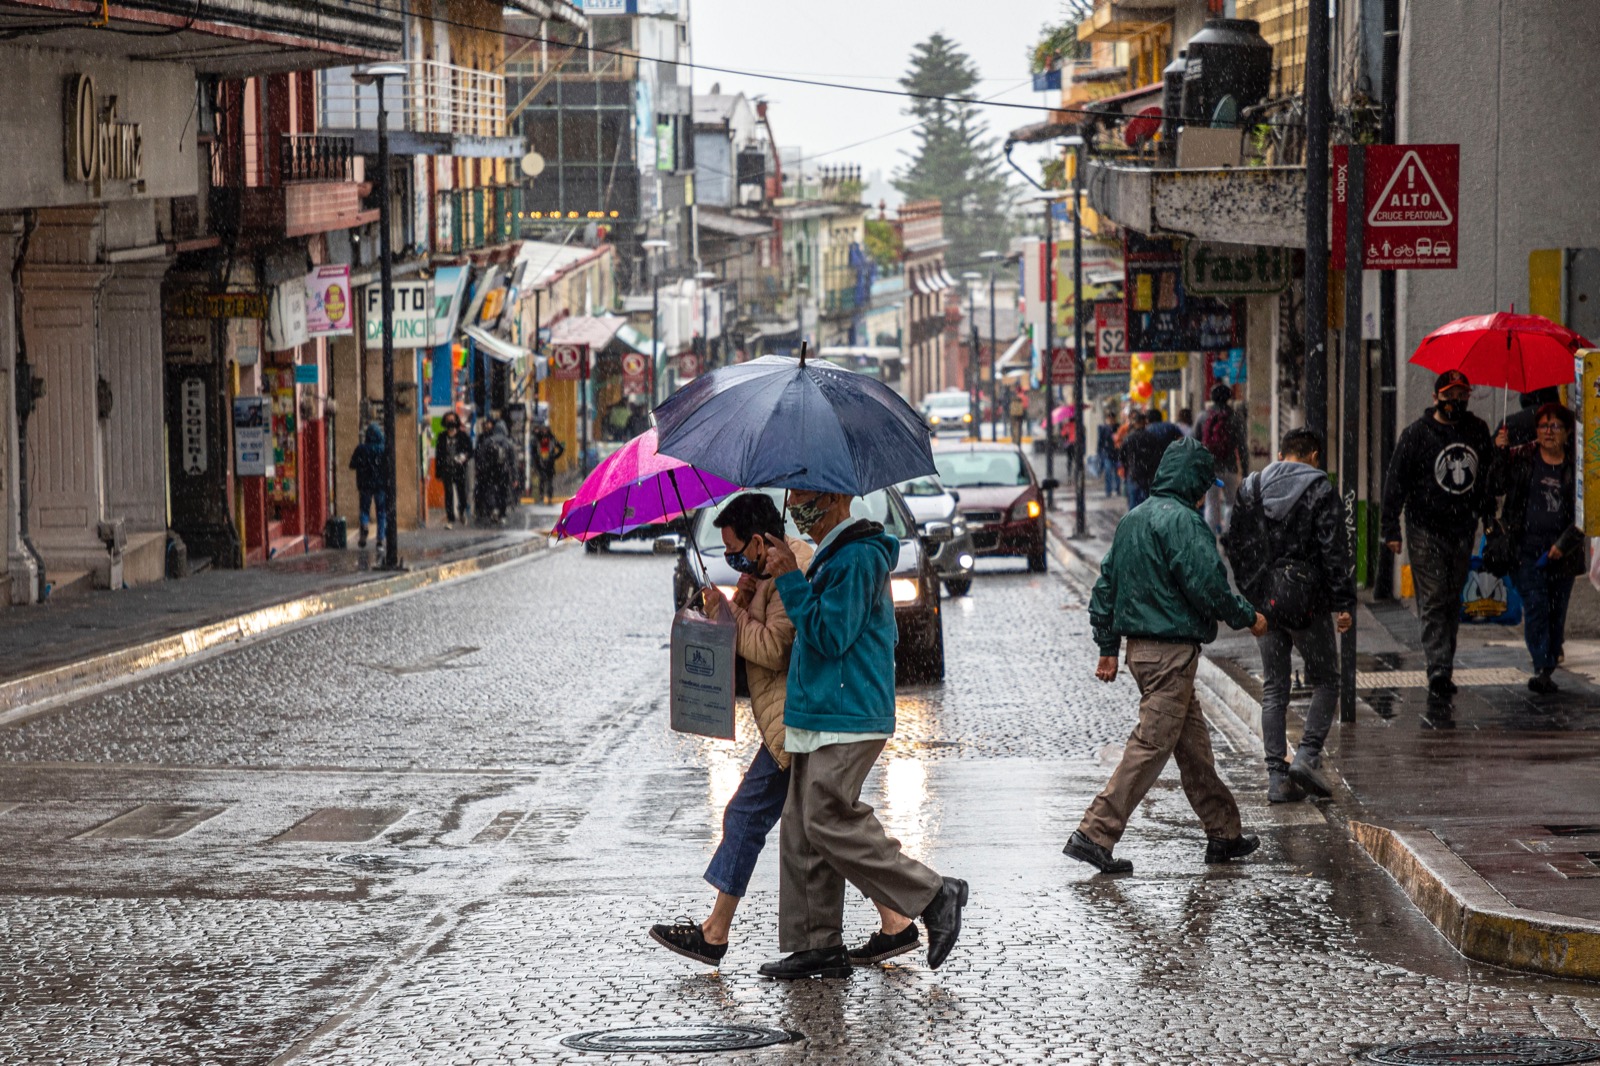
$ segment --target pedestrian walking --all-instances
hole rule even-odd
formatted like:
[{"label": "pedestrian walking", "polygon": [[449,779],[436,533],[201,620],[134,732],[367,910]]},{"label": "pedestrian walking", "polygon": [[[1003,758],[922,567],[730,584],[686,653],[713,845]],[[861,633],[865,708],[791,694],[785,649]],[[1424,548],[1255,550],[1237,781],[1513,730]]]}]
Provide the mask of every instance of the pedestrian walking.
[{"label": "pedestrian walking", "polygon": [[1028,400],[1026,392],[1019,388],[1015,388],[1012,392],[1008,407],[1008,416],[1012,441],[1020,445],[1023,441],[1025,432],[1029,427],[1028,408]]},{"label": "pedestrian walking", "polygon": [[1097,452],[1100,457],[1106,498],[1119,494],[1123,491],[1117,442],[1118,433],[1120,428],[1114,411],[1107,409],[1104,413],[1104,420],[1098,429],[1097,444]]},{"label": "pedestrian walking", "polygon": [[1215,540],[1198,511],[1208,487],[1214,483],[1214,459],[1199,442],[1184,438],[1165,451],[1147,502],[1120,521],[1090,599],[1090,620],[1100,654],[1095,676],[1106,683],[1116,679],[1121,641],[1127,638],[1127,663],[1141,693],[1139,717],[1116,769],[1064,847],[1064,853],[1109,874],[1132,871],[1132,861],[1112,857],[1131,815],[1156,780],[1169,757],[1176,758],[1185,795],[1204,826],[1207,839],[1204,860],[1213,864],[1248,855],[1258,847],[1258,837],[1243,833],[1237,802],[1215,769],[1207,727],[1193,688],[1202,644],[1215,640],[1218,620],[1258,636],[1266,631],[1266,619],[1231,588]]},{"label": "pedestrian walking", "polygon": [[[1496,446],[1514,449],[1537,442],[1536,426],[1540,409],[1547,404],[1561,404],[1560,388],[1553,386],[1519,394],[1519,410],[1504,418],[1497,430]],[[1505,443],[1501,444],[1498,435],[1499,428],[1508,431]]]},{"label": "pedestrian walking", "polygon": [[[1318,772],[1323,745],[1333,720],[1339,697],[1339,660],[1335,634],[1349,631],[1357,601],[1342,500],[1321,466],[1325,442],[1313,429],[1296,428],[1283,435],[1277,461],[1243,481],[1223,544],[1240,590],[1268,621],[1268,630],[1257,638],[1263,665],[1262,734],[1269,779],[1269,803],[1301,801],[1307,792],[1319,797],[1331,796],[1331,789]],[[1305,681],[1313,689],[1303,732],[1292,763],[1287,759],[1286,716],[1292,682],[1291,651],[1298,651],[1305,664]]]},{"label": "pedestrian walking", "polygon": [[385,542],[387,508],[385,442],[383,431],[377,422],[372,422],[365,429],[363,442],[354,449],[348,465],[355,473],[359,504],[359,524],[358,547],[364,548],[368,540],[368,522],[370,509],[377,526],[377,546],[382,547]]},{"label": "pedestrian walking", "polygon": [[1212,408],[1204,414],[1195,431],[1201,442],[1212,454],[1221,484],[1208,491],[1205,511],[1208,524],[1218,536],[1226,529],[1240,482],[1243,476],[1249,473],[1248,435],[1243,416],[1231,406],[1232,388],[1224,384],[1216,384],[1211,391]]},{"label": "pedestrian walking", "polygon": [[1192,436],[1195,428],[1192,409],[1187,407],[1180,409],[1174,423],[1186,438]]},{"label": "pedestrian walking", "polygon": [[459,415],[452,410],[443,416],[443,432],[437,437],[435,447],[435,474],[443,484],[446,515],[446,528],[451,529],[458,520],[465,522],[468,517],[468,466],[472,459],[472,443],[461,427]]},{"label": "pedestrian walking", "polygon": [[1152,482],[1166,451],[1174,442],[1184,438],[1175,426],[1165,421],[1162,410],[1153,407],[1144,415],[1144,426],[1129,434],[1126,444],[1128,478],[1134,487],[1130,491],[1130,508],[1140,505],[1150,494]]},{"label": "pedestrian walking", "polygon": [[[1527,685],[1534,693],[1549,694],[1559,690],[1552,676],[1563,655],[1565,624],[1574,578],[1586,570],[1583,533],[1576,525],[1576,469],[1572,445],[1573,415],[1565,406],[1551,402],[1537,408],[1536,441],[1503,452],[1505,497],[1500,514],[1500,533],[1515,551],[1514,585],[1523,602],[1524,634],[1534,673]],[[1508,426],[1499,432],[1496,443],[1502,446],[1511,439]]]},{"label": "pedestrian walking", "polygon": [[[705,590],[707,614],[714,618],[728,611],[737,626],[736,652],[745,665],[752,712],[762,742],[723,814],[723,835],[704,877],[718,891],[712,911],[703,922],[682,921],[652,926],[650,938],[678,954],[711,965],[718,965],[727,952],[732,922],[770,830],[778,822],[788,795],[791,756],[785,749],[784,712],[789,664],[795,632],[765,566],[767,555],[765,536],[784,537],[784,521],[772,499],[763,493],[745,493],[730,500],[712,521],[722,537],[729,565],[741,574],[731,602],[713,585]],[[879,905],[882,927],[894,929],[893,943],[860,959],[852,951],[851,962],[875,963],[915,949],[919,938],[912,921]],[[786,540],[800,568],[809,564],[813,552],[802,540]]]},{"label": "pedestrian walking", "polygon": [[[1408,548],[1422,633],[1431,708],[1437,712],[1447,708],[1457,689],[1452,678],[1462,595],[1479,523],[1494,517],[1493,470],[1495,456],[1487,425],[1467,409],[1472,386],[1464,373],[1454,369],[1437,375],[1434,392],[1435,403],[1401,433],[1387,471],[1382,504],[1382,538],[1395,555]],[[1401,515],[1405,518],[1405,541],[1401,533]]]},{"label": "pedestrian walking", "polygon": [[539,425],[533,432],[533,463],[538,479],[538,497],[546,504],[552,503],[556,463],[565,454],[565,446],[554,434],[547,425]]},{"label": "pedestrian walking", "polygon": [[510,507],[516,460],[515,446],[511,443],[503,420],[486,420],[485,429],[480,435],[474,458],[474,462],[481,499],[479,510],[480,518],[486,523],[505,524]]},{"label": "pedestrian walking", "polygon": [[[786,814],[780,832],[780,948],[790,955],[760,967],[761,975],[777,979],[848,976],[852,960],[842,939],[842,912],[847,879],[882,908],[921,918],[928,932],[928,965],[937,970],[956,942],[968,893],[966,881],[945,877],[905,855],[860,797],[862,783],[895,729],[894,654],[897,632],[888,580],[900,543],[877,523],[850,516],[850,495],[791,489],[787,508],[799,531],[817,542],[816,552],[804,573],[783,538],[767,535],[766,565],[796,632],[789,670],[784,717],[791,772]],[[910,934],[882,929],[861,951],[885,950]]]}]

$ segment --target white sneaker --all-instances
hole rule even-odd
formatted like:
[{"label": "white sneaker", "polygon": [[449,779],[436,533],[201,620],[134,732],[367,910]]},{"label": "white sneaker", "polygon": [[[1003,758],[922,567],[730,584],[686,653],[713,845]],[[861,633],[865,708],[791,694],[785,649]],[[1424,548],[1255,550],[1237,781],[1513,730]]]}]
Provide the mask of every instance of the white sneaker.
[{"label": "white sneaker", "polygon": [[453,530],[454,526],[453,522],[447,520],[444,525],[444,528],[448,530]]}]

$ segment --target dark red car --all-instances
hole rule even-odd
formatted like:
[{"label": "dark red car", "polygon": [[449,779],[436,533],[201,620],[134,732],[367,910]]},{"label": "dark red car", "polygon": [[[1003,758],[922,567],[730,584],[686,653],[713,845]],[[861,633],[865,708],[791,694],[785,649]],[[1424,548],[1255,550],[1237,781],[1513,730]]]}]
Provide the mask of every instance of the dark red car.
[{"label": "dark red car", "polygon": [[941,484],[959,494],[958,508],[967,525],[979,557],[1016,556],[1026,557],[1029,571],[1044,572],[1047,568],[1045,503],[1041,485],[1025,456],[1012,444],[974,442],[937,448],[933,454]]}]

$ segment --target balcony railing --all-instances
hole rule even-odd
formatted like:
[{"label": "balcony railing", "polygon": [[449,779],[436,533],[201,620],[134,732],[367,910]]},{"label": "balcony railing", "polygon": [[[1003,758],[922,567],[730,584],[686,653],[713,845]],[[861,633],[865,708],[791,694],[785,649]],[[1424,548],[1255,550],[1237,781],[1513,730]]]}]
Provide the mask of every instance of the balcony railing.
[{"label": "balcony railing", "polygon": [[[501,75],[434,61],[405,60],[406,75],[384,80],[388,130],[487,137],[506,137],[505,79]],[[351,79],[352,68],[339,68],[320,72],[319,126],[332,130],[375,130],[377,126],[377,87],[358,85]]]},{"label": "balcony railing", "polygon": [[281,180],[285,183],[298,182],[345,182],[354,180],[354,142],[352,138],[322,134],[286,134],[279,137],[279,164]]},{"label": "balcony railing", "polygon": [[452,190],[436,194],[436,207],[440,218],[448,222],[448,236],[436,251],[446,254],[460,254],[473,250],[507,243],[518,238],[520,227],[516,218],[522,207],[523,190],[514,187],[482,187],[472,189]]}]

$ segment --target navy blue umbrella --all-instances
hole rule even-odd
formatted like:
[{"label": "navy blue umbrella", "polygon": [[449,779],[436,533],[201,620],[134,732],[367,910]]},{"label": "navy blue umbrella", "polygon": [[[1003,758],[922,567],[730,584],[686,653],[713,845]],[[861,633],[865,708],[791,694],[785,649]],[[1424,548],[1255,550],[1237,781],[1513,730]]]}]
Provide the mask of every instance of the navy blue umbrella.
[{"label": "navy blue umbrella", "polygon": [[881,381],[804,356],[800,359],[770,356],[717,369],[692,381],[655,409],[660,452],[744,487],[768,486],[862,495],[915,477],[935,473],[927,426],[906,401]]}]

